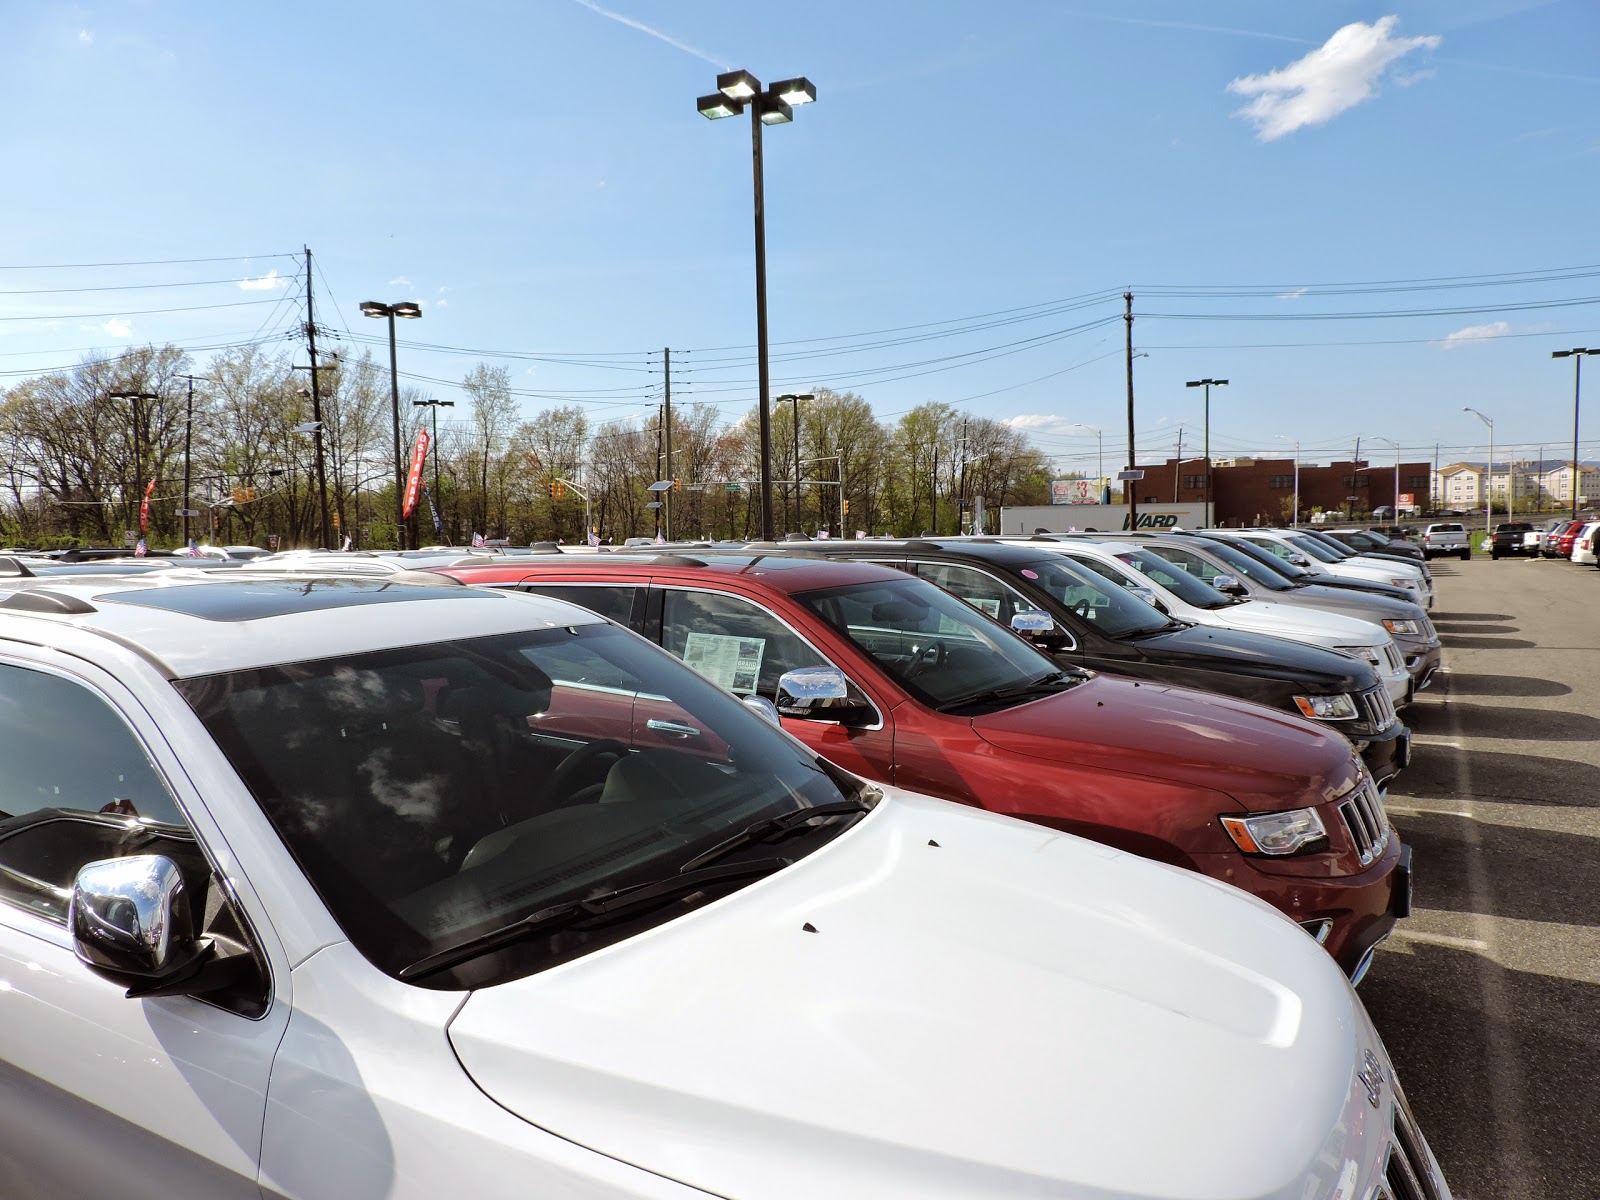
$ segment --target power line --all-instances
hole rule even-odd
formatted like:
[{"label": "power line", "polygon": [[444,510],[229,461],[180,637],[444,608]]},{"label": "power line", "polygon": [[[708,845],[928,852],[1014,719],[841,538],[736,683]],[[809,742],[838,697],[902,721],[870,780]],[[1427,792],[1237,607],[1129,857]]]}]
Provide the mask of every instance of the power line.
[{"label": "power line", "polygon": [[0,270],[40,270],[112,268],[138,266],[184,265],[189,264],[266,260],[277,258],[294,259],[298,255],[294,253],[278,252],[264,255],[243,255],[220,257],[167,259],[116,262],[36,264],[0,264]]},{"label": "power line", "polygon": [[93,313],[61,313],[19,316],[0,316],[0,321],[70,320],[108,318],[199,311],[280,303],[280,298],[275,298],[142,310],[127,310]]}]

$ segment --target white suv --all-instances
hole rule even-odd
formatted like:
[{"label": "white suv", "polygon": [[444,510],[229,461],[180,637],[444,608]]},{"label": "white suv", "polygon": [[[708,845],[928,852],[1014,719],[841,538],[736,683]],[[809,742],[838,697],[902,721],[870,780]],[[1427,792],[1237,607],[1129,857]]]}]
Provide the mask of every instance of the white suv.
[{"label": "white suv", "polygon": [[0,1057],[13,1103],[0,1136],[0,1195],[23,1196],[524,1197],[785,1200],[984,1200],[1000,1196],[1367,1198],[1415,1178],[1405,1196],[1450,1197],[1369,1019],[1334,962],[1293,921],[1226,884],[1011,819],[867,783],[817,758],[755,711],[646,641],[575,606],[530,595],[388,579],[174,571],[121,578],[10,580],[0,586],[0,745],[9,814],[0,823]]}]

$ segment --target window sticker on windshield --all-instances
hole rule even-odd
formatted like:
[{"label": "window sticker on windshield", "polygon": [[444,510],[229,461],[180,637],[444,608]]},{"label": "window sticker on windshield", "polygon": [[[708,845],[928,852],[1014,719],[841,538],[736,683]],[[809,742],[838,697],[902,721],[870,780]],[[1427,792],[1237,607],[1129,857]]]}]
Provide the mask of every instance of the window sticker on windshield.
[{"label": "window sticker on windshield", "polygon": [[966,600],[971,606],[998,620],[1000,613],[1000,600],[991,598],[970,597]]},{"label": "window sticker on windshield", "polygon": [[766,644],[765,639],[698,632],[687,633],[683,661],[719,686],[738,694],[753,694],[756,689]]},{"label": "window sticker on windshield", "polygon": [[1024,568],[1020,570],[1020,574],[1025,578],[1037,580],[1039,577],[1038,573],[1030,569]]}]

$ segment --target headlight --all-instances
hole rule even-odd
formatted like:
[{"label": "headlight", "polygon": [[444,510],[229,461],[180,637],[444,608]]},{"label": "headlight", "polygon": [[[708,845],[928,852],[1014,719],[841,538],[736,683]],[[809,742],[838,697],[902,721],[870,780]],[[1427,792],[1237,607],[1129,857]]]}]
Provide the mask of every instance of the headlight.
[{"label": "headlight", "polygon": [[1385,627],[1391,634],[1412,635],[1417,635],[1421,632],[1416,622],[1412,620],[1394,620],[1386,619],[1383,623]]},{"label": "headlight", "polygon": [[1354,702],[1348,694],[1333,694],[1329,695],[1294,696],[1295,703],[1302,713],[1309,718],[1321,720],[1349,720],[1357,717],[1358,711]]},{"label": "headlight", "polygon": [[1310,808],[1238,817],[1220,816],[1221,823],[1239,849],[1246,853],[1280,856],[1294,854],[1327,838],[1325,828],[1317,812]]},{"label": "headlight", "polygon": [[1368,646],[1339,646],[1338,650],[1344,653],[1361,659],[1378,668],[1382,668],[1383,662],[1381,648]]},{"label": "headlight", "polygon": [[1418,585],[1416,580],[1401,578],[1393,578],[1390,583],[1395,587],[1415,589]]}]

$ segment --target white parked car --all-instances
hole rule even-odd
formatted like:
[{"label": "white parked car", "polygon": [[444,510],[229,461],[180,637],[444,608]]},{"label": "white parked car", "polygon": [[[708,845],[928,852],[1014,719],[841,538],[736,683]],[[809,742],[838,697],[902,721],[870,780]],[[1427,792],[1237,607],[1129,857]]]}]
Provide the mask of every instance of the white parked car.
[{"label": "white parked car", "polygon": [[1412,600],[1425,609],[1433,605],[1433,593],[1431,581],[1421,565],[1413,565],[1396,560],[1361,555],[1342,547],[1336,548],[1296,530],[1278,529],[1242,529],[1226,531],[1316,576],[1326,576],[1383,584],[1408,591]]},{"label": "white parked car", "polygon": [[497,1198],[587,1200],[993,1200],[996,1196],[1448,1200],[1450,1192],[1408,1109],[1379,1036],[1334,961],[1290,919],[1228,885],[1043,828],[859,779],[817,758],[757,713],[645,640],[559,600],[396,578],[317,578],[242,572],[6,581],[0,588],[0,748],[9,796],[0,830],[0,1064],[12,1099],[0,1137],[0,1193],[8,1197]]},{"label": "white parked car", "polygon": [[1597,555],[1597,542],[1600,538],[1600,521],[1590,521],[1581,526],[1574,537],[1570,558],[1572,562],[1587,565],[1600,565],[1600,555]]}]

